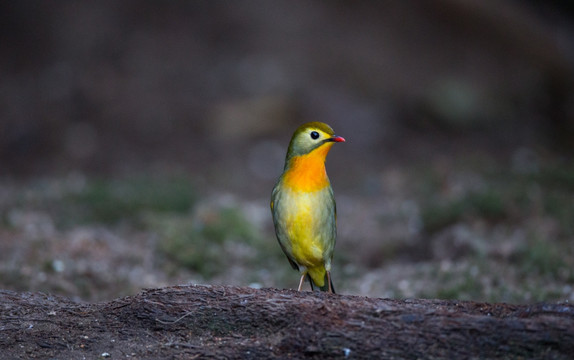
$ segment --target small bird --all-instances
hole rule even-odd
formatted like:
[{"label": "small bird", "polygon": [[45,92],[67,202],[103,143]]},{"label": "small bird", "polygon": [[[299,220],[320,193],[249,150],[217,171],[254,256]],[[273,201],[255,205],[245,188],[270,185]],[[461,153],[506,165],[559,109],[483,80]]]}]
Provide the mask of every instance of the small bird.
[{"label": "small bird", "polygon": [[331,265],[336,239],[336,204],[332,188],[326,172],[325,163],[326,157],[333,144],[337,142],[346,142],[343,137],[334,135],[333,129],[327,124],[320,122],[311,122],[302,125],[296,129],[291,139],[287,152],[284,169],[272,192],[270,205],[277,238],[282,249],[294,269],[299,271],[301,275],[298,290],[300,292],[306,276],[313,290],[315,285],[323,291],[335,293],[331,278]]}]

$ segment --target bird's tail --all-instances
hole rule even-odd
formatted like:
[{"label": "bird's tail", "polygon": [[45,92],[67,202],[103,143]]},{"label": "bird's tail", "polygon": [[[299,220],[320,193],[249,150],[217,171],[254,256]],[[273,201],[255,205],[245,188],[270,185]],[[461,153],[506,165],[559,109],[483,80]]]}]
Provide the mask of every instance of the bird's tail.
[{"label": "bird's tail", "polygon": [[[324,285],[322,286],[317,286],[318,289],[322,291],[327,292],[329,291],[329,285],[332,292],[332,293],[336,293],[332,280],[329,273],[325,271],[324,278]],[[312,290],[313,292],[316,285],[309,274],[307,274],[307,278],[310,284]]]}]

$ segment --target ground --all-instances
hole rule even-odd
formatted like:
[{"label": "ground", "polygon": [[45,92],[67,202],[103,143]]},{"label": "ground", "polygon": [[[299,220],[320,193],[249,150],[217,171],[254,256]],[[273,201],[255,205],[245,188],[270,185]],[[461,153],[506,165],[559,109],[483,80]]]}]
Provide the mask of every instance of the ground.
[{"label": "ground", "polygon": [[9,358],[136,358],[140,359],[209,357],[226,359],[295,358],[425,358],[535,358],[568,359],[574,350],[574,339],[571,329],[574,324],[574,307],[568,304],[515,305],[433,300],[397,300],[270,289],[255,289],[217,286],[188,286],[146,290],[136,295],[96,304],[75,303],[64,298],[36,293],[0,292],[0,309],[3,335],[0,344]]}]

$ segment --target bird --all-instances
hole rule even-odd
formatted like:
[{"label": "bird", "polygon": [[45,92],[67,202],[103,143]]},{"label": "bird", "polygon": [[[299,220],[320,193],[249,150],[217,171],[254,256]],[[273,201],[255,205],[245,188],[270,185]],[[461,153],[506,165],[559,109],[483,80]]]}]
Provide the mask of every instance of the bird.
[{"label": "bird", "polygon": [[298,270],[301,276],[298,288],[301,291],[305,278],[309,280],[312,291],[316,285],[322,291],[336,293],[331,278],[331,266],[336,239],[336,204],[334,194],[326,171],[325,162],[327,154],[335,143],[345,142],[344,138],[336,135],[330,126],[321,122],[309,122],[298,127],[291,138],[285,159],[284,169],[272,191],[270,205],[277,241],[294,270]]}]

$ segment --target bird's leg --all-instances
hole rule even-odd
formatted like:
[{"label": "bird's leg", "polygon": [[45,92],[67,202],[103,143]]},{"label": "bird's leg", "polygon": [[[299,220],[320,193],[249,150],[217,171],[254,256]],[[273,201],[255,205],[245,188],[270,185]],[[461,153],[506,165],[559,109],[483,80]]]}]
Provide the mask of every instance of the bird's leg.
[{"label": "bird's leg", "polygon": [[314,287],[313,282],[311,277],[307,272],[307,277],[310,285],[311,291],[314,291]]},{"label": "bird's leg", "polygon": [[304,272],[301,277],[300,282],[298,287],[298,291],[301,291],[304,281],[306,275]]},{"label": "bird's leg", "polygon": [[333,293],[332,284],[330,275],[330,271],[325,272],[327,273],[328,288],[328,292],[331,293]]}]

